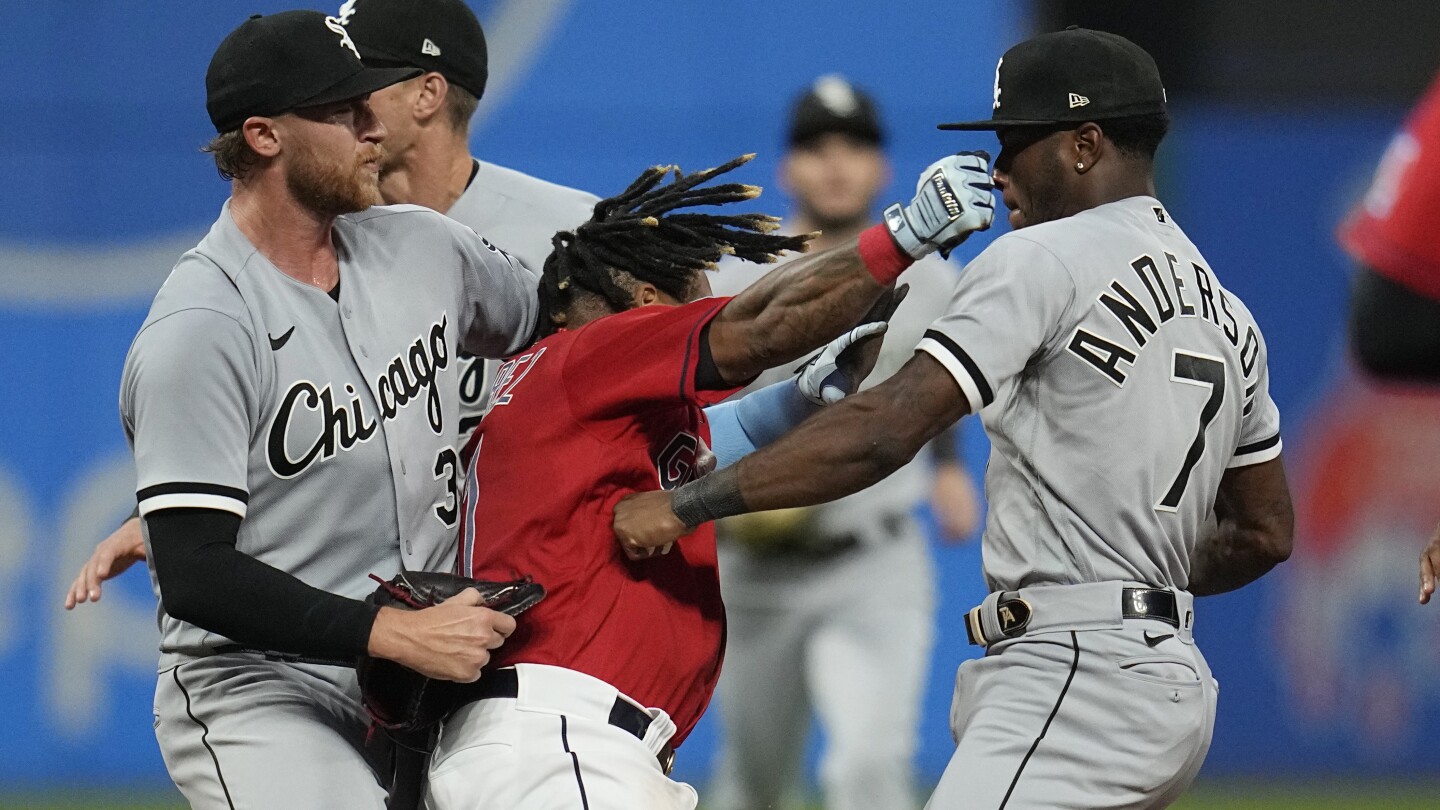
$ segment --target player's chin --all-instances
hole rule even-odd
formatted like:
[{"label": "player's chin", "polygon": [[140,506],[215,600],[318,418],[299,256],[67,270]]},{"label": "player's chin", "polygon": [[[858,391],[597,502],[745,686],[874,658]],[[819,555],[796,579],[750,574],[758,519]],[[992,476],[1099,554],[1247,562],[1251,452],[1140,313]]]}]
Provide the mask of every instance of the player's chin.
[{"label": "player's chin", "polygon": [[1008,211],[1007,220],[1009,225],[1012,230],[1017,230],[1026,226],[1026,220],[1024,214],[1019,208],[1013,208]]}]

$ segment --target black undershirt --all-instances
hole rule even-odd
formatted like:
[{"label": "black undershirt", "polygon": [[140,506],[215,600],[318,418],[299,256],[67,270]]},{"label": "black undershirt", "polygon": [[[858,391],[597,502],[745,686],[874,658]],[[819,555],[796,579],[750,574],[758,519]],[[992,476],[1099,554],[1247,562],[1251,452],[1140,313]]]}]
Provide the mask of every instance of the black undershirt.
[{"label": "black undershirt", "polygon": [[179,508],[154,511],[145,517],[151,541],[151,557],[166,613],[247,646],[321,659],[352,660],[367,651],[370,632],[378,607],[313,588],[293,576],[237,550],[236,545],[241,518],[233,513],[215,509]]}]

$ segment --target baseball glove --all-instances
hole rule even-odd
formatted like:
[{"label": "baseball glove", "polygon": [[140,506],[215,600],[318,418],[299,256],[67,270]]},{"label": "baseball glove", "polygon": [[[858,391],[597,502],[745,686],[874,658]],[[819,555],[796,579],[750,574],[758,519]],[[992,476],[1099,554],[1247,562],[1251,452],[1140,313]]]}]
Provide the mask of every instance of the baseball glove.
[{"label": "baseball glove", "polygon": [[[446,716],[463,696],[466,685],[431,679],[397,663],[384,659],[362,656],[356,666],[363,703],[374,723],[390,732],[403,733],[425,730]],[[510,581],[484,581],[449,573],[402,571],[389,581],[370,575],[380,584],[365,600],[383,607],[418,610],[436,605],[468,588],[473,588],[481,594],[483,606],[515,616],[539,602],[546,594],[544,587],[527,577]]]}]

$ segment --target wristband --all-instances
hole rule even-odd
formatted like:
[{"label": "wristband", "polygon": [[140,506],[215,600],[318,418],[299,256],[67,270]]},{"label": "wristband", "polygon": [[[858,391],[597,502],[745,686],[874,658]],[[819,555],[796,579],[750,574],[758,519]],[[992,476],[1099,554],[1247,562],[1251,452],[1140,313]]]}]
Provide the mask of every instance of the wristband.
[{"label": "wristband", "polygon": [[749,511],[740,492],[736,467],[730,466],[681,486],[673,492],[671,506],[673,513],[688,528],[693,529],[703,523]]},{"label": "wristband", "polygon": [[866,229],[859,236],[857,251],[866,268],[879,284],[885,286],[894,283],[901,273],[916,261],[913,257],[900,248],[884,224],[877,224]]}]

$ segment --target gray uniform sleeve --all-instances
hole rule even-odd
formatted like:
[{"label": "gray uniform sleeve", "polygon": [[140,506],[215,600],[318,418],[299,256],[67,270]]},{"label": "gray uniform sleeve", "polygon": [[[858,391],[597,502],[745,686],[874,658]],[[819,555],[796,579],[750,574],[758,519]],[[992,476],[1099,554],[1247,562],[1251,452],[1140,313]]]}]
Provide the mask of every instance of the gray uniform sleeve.
[{"label": "gray uniform sleeve", "polygon": [[1281,454],[1282,444],[1280,433],[1280,413],[1269,393],[1268,354],[1263,338],[1260,338],[1253,383],[1247,380],[1245,388],[1240,438],[1236,449],[1226,469],[1256,464],[1274,459]]},{"label": "gray uniform sleeve", "polygon": [[445,219],[461,259],[463,304],[460,320],[461,345],[466,351],[482,357],[499,358],[513,354],[528,345],[536,326],[539,311],[538,294],[538,275],[465,225]]},{"label": "gray uniform sleeve", "polygon": [[925,333],[916,349],[939,361],[956,380],[969,403],[972,414],[993,402],[998,388],[1021,372],[1032,358],[1051,348],[1063,327],[1061,320],[1075,298],[1075,285],[1067,269],[1052,253],[1034,242],[1013,236],[997,240],[964,269],[947,310]]},{"label": "gray uniform sleeve", "polygon": [[131,348],[122,378],[122,417],[133,448],[137,471],[137,497],[142,517],[160,509],[189,507],[223,510],[244,517],[248,500],[247,475],[252,428],[259,410],[259,382],[251,336],[236,320],[222,313],[206,309],[184,309],[144,326]]}]

